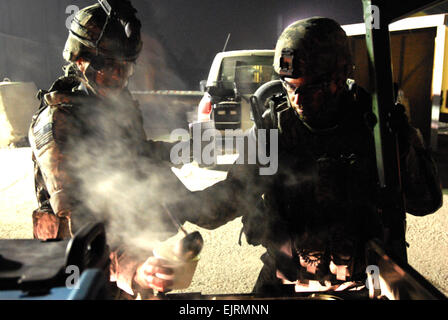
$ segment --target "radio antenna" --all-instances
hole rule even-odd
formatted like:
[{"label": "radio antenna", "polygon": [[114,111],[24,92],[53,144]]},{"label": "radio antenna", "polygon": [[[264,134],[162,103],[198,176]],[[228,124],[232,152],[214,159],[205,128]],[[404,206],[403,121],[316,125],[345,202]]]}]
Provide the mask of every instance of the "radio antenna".
[{"label": "radio antenna", "polygon": [[227,37],[227,40],[226,41],[223,49],[222,52],[225,52],[229,41],[231,36],[231,33],[229,33]]}]

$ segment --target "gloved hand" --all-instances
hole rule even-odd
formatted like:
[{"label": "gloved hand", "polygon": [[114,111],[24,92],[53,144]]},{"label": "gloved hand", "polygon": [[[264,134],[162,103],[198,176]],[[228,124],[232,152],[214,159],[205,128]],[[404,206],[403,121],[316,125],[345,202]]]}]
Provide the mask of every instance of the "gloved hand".
[{"label": "gloved hand", "polygon": [[34,238],[45,241],[51,239],[70,239],[73,235],[71,229],[70,216],[58,216],[52,213],[37,209],[33,212],[32,216],[33,220],[33,230]]},{"label": "gloved hand", "polygon": [[174,270],[166,266],[167,262],[162,259],[154,257],[149,257],[144,263],[137,268],[136,273],[134,277],[134,282],[142,289],[151,289],[156,290],[159,292],[167,292],[171,290],[170,288],[173,284],[174,274]]}]

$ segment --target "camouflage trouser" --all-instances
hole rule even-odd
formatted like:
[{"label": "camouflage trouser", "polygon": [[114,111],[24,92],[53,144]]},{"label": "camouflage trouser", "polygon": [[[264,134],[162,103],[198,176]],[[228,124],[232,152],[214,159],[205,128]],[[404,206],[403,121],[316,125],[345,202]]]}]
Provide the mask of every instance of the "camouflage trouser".
[{"label": "camouflage trouser", "polygon": [[37,209],[33,211],[33,234],[35,239],[43,240],[58,239],[66,239],[71,238],[70,223],[69,218],[65,217],[59,217],[52,213]]}]

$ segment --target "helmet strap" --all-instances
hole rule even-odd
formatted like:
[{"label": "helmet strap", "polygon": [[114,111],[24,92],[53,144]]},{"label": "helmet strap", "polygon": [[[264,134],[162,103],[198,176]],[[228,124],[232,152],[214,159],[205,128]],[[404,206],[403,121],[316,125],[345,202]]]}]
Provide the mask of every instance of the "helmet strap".
[{"label": "helmet strap", "polygon": [[104,25],[103,26],[102,30],[98,39],[95,44],[96,56],[100,55],[99,54],[99,45],[103,37],[108,24],[109,24],[110,19],[110,15],[107,15],[107,17]]}]

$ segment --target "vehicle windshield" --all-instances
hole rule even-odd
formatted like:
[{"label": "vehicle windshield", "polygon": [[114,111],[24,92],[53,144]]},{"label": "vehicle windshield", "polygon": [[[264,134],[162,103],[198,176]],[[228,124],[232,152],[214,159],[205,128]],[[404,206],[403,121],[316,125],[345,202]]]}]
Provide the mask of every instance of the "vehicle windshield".
[{"label": "vehicle windshield", "polygon": [[241,94],[253,94],[260,86],[269,81],[277,79],[277,76],[273,68],[273,56],[260,56],[255,55],[251,56],[228,57],[223,59],[223,61],[220,72],[219,79],[222,83],[223,87],[227,89],[232,89],[235,82]]}]

